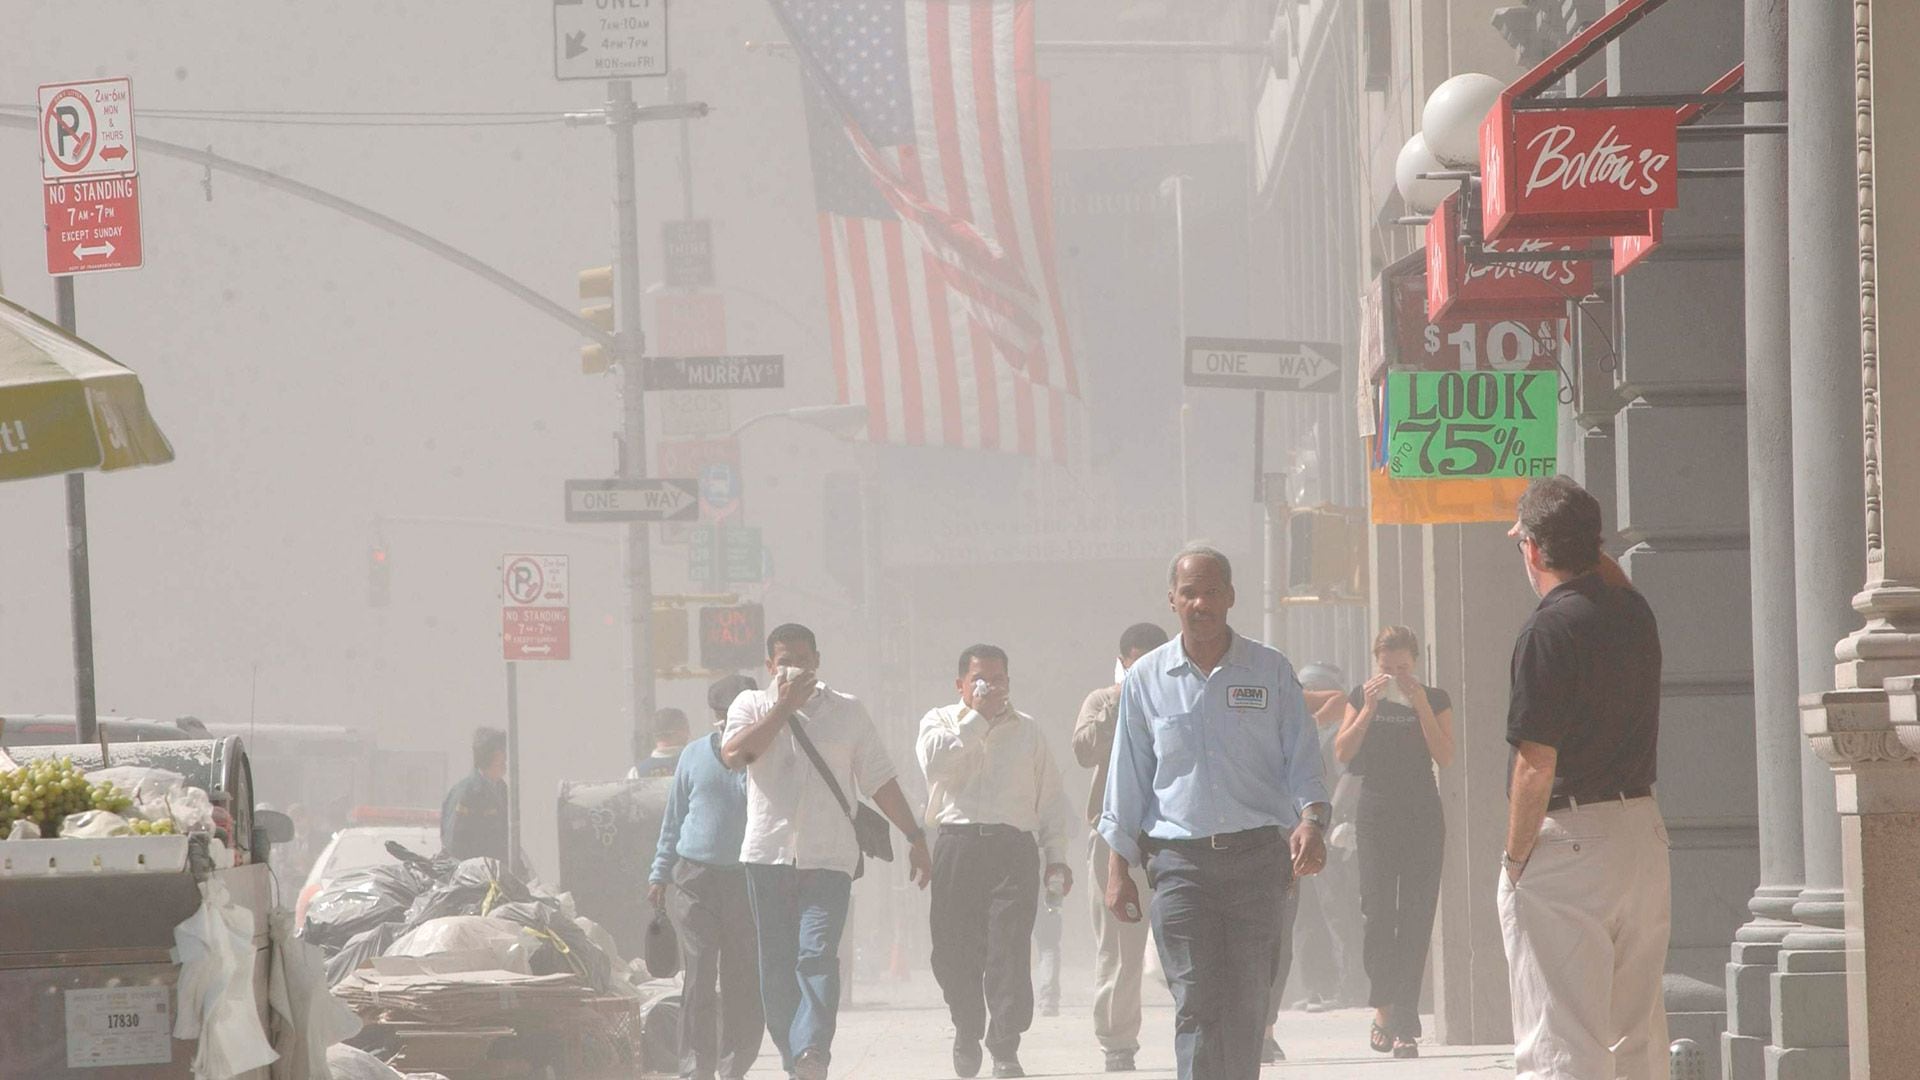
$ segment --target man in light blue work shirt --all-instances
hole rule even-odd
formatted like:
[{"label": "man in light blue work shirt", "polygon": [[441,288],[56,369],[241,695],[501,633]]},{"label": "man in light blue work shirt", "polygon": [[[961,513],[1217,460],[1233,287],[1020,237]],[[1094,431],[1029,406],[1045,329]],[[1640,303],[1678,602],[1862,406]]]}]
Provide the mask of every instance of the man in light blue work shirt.
[{"label": "man in light blue work shirt", "polygon": [[708,703],[717,723],[714,733],[688,744],[677,759],[650,877],[649,897],[656,907],[664,907],[675,929],[683,956],[683,988],[680,1014],[681,1076],[693,1080],[734,1080],[745,1075],[760,1052],[764,1024],[755,933],[745,873],[739,859],[747,820],[746,775],[729,769],[720,759],[720,733],[730,706],[739,695],[758,688],[752,678],[730,674],[709,686]]},{"label": "man in light blue work shirt", "polygon": [[1176,1008],[1176,1050],[1179,1080],[1252,1080],[1259,1075],[1269,993],[1279,961],[1284,899],[1295,877],[1317,873],[1325,861],[1324,833],[1330,810],[1317,734],[1292,666],[1278,651],[1235,634],[1226,621],[1234,600],[1230,563],[1219,551],[1195,545],[1182,550],[1169,569],[1169,600],[1182,632],[1132,665],[1123,683],[1114,745],[1098,832],[1111,850],[1106,902],[1117,919],[1139,921],[1140,898],[1127,867],[1144,863],[1152,890],[1151,921]]}]

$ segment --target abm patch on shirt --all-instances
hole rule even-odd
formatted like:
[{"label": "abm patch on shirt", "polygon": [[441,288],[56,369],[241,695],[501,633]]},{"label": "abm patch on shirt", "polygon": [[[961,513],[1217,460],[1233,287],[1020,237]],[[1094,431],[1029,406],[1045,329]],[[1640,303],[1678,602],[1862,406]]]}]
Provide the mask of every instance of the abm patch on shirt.
[{"label": "abm patch on shirt", "polygon": [[1263,686],[1229,686],[1228,691],[1228,703],[1230,708],[1259,710],[1267,708],[1268,694],[1267,688]]}]

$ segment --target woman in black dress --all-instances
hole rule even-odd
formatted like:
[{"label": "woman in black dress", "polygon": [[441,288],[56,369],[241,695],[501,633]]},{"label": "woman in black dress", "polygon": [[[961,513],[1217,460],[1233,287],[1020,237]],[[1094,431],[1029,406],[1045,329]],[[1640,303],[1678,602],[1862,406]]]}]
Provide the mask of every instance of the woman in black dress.
[{"label": "woman in black dress", "polygon": [[1395,626],[1382,629],[1372,646],[1378,673],[1351,692],[1335,745],[1336,757],[1363,783],[1355,819],[1362,915],[1364,920],[1363,962],[1371,985],[1369,1002],[1376,1010],[1368,1042],[1373,1050],[1399,1057],[1417,1057],[1420,1034],[1419,998],[1437,902],[1445,828],[1434,768],[1448,766],[1454,754],[1451,702],[1445,691],[1422,684],[1414,675],[1419,643],[1410,628]]}]

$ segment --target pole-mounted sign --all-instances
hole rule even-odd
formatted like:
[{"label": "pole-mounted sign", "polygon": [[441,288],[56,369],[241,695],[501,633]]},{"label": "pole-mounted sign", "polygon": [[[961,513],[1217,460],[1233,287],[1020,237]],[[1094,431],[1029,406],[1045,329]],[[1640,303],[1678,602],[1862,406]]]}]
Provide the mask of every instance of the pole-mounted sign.
[{"label": "pole-mounted sign", "polygon": [[1340,380],[1340,347],[1325,343],[1204,337],[1186,338],[1185,386],[1284,391],[1337,392]]},{"label": "pole-mounted sign", "polygon": [[553,0],[555,75],[560,80],[589,79],[604,80],[668,75],[667,0]]},{"label": "pole-mounted sign", "polygon": [[40,141],[43,175],[47,269],[54,276],[140,267],[143,261],[130,79],[116,78],[44,85],[38,88]]}]

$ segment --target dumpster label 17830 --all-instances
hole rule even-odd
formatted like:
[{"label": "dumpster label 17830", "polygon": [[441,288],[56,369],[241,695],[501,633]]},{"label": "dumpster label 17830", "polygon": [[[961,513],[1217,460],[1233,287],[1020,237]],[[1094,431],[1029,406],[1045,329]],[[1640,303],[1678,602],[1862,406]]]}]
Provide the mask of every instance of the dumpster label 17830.
[{"label": "dumpster label 17830", "polygon": [[172,1040],[171,989],[165,985],[90,989],[70,989],[65,992],[67,1063],[69,1069],[168,1063],[172,1062]]}]

